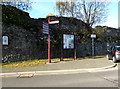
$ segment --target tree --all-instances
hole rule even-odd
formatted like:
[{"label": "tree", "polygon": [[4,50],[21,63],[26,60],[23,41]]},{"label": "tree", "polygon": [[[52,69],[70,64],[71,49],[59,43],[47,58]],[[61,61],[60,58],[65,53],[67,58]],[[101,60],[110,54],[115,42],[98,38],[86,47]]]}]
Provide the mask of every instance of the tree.
[{"label": "tree", "polygon": [[109,3],[107,2],[99,2],[96,0],[89,2],[91,1],[83,0],[78,0],[80,1],[76,0],[70,0],[72,1],[60,2],[56,2],[56,7],[58,11],[60,16],[68,16],[80,19],[86,23],[90,26],[94,26],[92,25],[99,23],[104,22],[107,16],[107,7]]},{"label": "tree", "polygon": [[19,0],[11,0],[11,2],[2,2],[3,5],[9,5],[17,8],[23,10],[28,10],[32,8],[31,3],[33,3],[28,0],[26,0],[23,2],[22,0],[22,2]]},{"label": "tree", "polygon": [[76,8],[75,2],[70,1],[72,2],[65,1],[67,2],[56,2],[56,5],[59,12],[60,16],[64,15],[68,15],[74,17],[75,13],[74,14],[75,10],[75,6]]}]

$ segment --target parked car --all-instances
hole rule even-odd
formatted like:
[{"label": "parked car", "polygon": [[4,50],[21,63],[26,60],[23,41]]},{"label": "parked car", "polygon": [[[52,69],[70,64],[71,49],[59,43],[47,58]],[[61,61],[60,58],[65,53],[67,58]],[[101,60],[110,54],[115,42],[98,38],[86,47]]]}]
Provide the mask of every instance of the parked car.
[{"label": "parked car", "polygon": [[107,56],[106,56],[108,60],[113,60],[114,64],[115,63],[119,60],[120,60],[120,46],[113,46],[115,47],[111,47],[108,51]]}]

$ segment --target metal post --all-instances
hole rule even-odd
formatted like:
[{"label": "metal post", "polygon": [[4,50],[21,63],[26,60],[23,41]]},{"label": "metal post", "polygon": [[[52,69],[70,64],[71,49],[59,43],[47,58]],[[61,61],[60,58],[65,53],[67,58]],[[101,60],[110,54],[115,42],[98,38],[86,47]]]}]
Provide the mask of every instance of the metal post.
[{"label": "metal post", "polygon": [[63,35],[61,33],[61,42],[60,55],[60,61],[63,61]]},{"label": "metal post", "polygon": [[92,38],[92,56],[94,56],[94,38]]},{"label": "metal post", "polygon": [[48,63],[51,63],[50,54],[50,34],[48,34]]}]

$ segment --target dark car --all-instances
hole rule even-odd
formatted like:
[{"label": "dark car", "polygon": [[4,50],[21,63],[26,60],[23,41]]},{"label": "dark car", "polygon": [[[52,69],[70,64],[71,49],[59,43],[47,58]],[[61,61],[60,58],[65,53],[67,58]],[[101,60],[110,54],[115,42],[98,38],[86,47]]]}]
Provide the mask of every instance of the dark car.
[{"label": "dark car", "polygon": [[113,60],[114,63],[118,61],[119,59],[120,61],[120,46],[113,46],[115,47],[111,47],[109,51],[108,49],[108,53],[107,56],[106,56],[108,60]]}]

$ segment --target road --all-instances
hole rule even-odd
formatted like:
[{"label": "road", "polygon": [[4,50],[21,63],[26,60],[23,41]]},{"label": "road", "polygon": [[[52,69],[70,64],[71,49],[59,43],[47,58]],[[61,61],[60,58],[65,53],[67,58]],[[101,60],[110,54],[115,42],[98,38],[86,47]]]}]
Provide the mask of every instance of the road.
[{"label": "road", "polygon": [[5,87],[118,87],[118,72],[119,68],[117,66],[116,68],[108,69],[97,71],[91,71],[75,73],[66,74],[62,73],[64,74],[59,74],[43,75],[35,75],[31,77],[3,77],[2,80],[2,86]]}]

